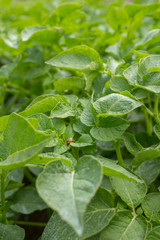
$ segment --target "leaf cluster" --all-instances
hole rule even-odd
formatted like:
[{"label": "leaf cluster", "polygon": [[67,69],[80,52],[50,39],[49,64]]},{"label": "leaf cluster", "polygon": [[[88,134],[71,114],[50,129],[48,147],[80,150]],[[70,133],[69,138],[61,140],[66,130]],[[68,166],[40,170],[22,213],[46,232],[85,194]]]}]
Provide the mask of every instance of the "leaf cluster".
[{"label": "leaf cluster", "polygon": [[[37,237],[42,240],[159,240],[160,232],[160,132],[159,104],[160,90],[160,1],[135,0],[131,3],[123,0],[115,1],[107,1],[103,0],[95,1],[88,0],[74,1],[50,0],[24,1],[0,0],[0,11],[1,17],[0,32],[0,162],[0,234],[5,239],[22,240],[26,237],[22,225],[28,225],[37,227],[44,227],[43,233]],[[47,213],[48,222],[32,222],[31,214],[39,211]]]}]

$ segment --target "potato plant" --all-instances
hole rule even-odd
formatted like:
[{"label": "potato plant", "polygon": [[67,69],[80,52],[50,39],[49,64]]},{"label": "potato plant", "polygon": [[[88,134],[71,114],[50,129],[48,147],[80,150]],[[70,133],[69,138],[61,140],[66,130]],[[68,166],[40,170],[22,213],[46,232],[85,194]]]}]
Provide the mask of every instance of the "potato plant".
[{"label": "potato plant", "polygon": [[0,28],[0,175],[0,239],[7,240],[39,239],[46,240],[160,240],[160,234],[160,123],[159,112],[160,78],[160,0],[111,1],[101,0],[96,1],[90,0],[70,1],[64,0],[38,0],[34,1],[0,0],[0,13],[1,17]]}]

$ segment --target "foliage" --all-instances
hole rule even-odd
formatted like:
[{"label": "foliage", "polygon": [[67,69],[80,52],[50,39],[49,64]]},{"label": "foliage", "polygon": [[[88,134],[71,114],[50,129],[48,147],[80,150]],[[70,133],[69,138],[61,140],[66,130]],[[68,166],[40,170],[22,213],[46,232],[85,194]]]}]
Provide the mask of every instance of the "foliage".
[{"label": "foliage", "polygon": [[[4,240],[10,239],[21,240],[25,239],[25,232],[22,225],[45,227],[38,237],[42,240],[120,240],[128,239],[137,240],[159,240],[160,232],[160,158],[160,127],[159,108],[160,86],[160,1],[154,0],[135,0],[133,3],[121,0],[115,2],[102,0],[97,1],[85,0],[78,1],[48,0],[24,1],[0,0],[0,11],[1,17],[0,28],[1,32],[0,41],[0,171],[0,233]],[[47,214],[48,222],[32,221],[31,214],[37,211]]]}]

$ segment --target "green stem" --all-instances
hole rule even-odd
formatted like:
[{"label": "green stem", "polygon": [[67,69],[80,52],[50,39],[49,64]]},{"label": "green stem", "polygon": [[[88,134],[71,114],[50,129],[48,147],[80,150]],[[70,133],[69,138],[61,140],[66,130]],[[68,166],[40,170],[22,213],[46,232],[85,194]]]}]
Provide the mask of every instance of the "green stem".
[{"label": "green stem", "polygon": [[120,141],[118,140],[114,142],[114,146],[116,151],[116,154],[118,159],[119,165],[123,166],[124,168],[125,166],[122,156],[120,148]]},{"label": "green stem", "polygon": [[147,110],[146,112],[146,108],[143,108],[144,116],[145,114],[146,127],[148,135],[151,136],[152,134],[152,125],[151,116],[149,116]]},{"label": "green stem", "polygon": [[46,223],[38,222],[34,222],[20,221],[11,221],[8,223],[13,224],[14,223],[20,225],[33,226],[40,227],[44,227],[48,224]]},{"label": "green stem", "polygon": [[6,223],[6,213],[5,198],[5,170],[2,169],[1,176],[1,204],[2,218],[2,223]]},{"label": "green stem", "polygon": [[33,184],[35,184],[35,179],[27,168],[24,168],[24,174],[27,179]]},{"label": "green stem", "polygon": [[158,124],[159,122],[159,107],[158,109],[159,105],[159,96],[157,95],[155,95],[154,109],[154,114],[155,120]]},{"label": "green stem", "polygon": [[[149,109],[152,109],[152,105],[151,96],[149,92],[148,95],[148,103]],[[150,115],[149,117],[149,118],[151,129],[152,132],[152,124],[153,126],[152,121],[152,117]]]},{"label": "green stem", "polygon": [[33,164],[27,163],[29,164],[25,164],[25,167],[32,167],[39,168],[43,169],[44,167],[44,165],[37,164]]}]

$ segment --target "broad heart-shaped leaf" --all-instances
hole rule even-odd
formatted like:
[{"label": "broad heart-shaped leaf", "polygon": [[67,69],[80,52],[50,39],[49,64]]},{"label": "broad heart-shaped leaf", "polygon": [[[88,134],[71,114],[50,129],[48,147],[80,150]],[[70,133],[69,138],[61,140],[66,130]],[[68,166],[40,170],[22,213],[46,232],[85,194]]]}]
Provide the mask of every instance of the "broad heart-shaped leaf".
[{"label": "broad heart-shaped leaf", "polygon": [[76,110],[75,110],[68,104],[63,102],[59,102],[52,110],[50,116],[50,118],[65,118],[71,116],[75,116],[76,112]]},{"label": "broad heart-shaped leaf", "polygon": [[146,240],[159,240],[160,238],[160,224],[156,224],[154,225],[153,225],[151,230],[148,234],[146,238]]},{"label": "broad heart-shaped leaf", "polygon": [[160,155],[160,146],[159,144],[156,148],[152,147],[143,149],[137,153],[133,161],[133,165],[134,165],[138,167],[140,165],[144,162],[148,160],[154,159],[159,157]]},{"label": "broad heart-shaped leaf", "polygon": [[142,85],[136,85],[140,88],[145,89],[152,92],[156,93],[160,93],[160,71],[158,72],[159,71],[154,71],[152,72],[151,72],[145,75],[144,76],[142,80],[140,80],[140,84]]},{"label": "broad heart-shaped leaf", "polygon": [[40,31],[44,29],[46,29],[46,27],[44,26],[32,26],[34,27],[30,27],[23,30],[21,34],[22,38],[23,41],[27,41],[32,35],[38,31]]},{"label": "broad heart-shaped leaf", "polygon": [[83,90],[85,86],[85,80],[83,78],[77,77],[69,77],[67,78],[61,78],[59,79],[55,82],[54,83],[55,88],[59,91],[62,92],[67,90],[71,90],[76,92],[80,90]]},{"label": "broad heart-shaped leaf", "polygon": [[143,200],[146,194],[147,190],[147,188],[144,182],[137,182],[129,181],[125,179],[121,179],[116,177],[110,177],[111,183],[116,192],[121,198],[124,202],[133,209],[139,205]]},{"label": "broad heart-shaped leaf", "polygon": [[27,109],[19,114],[25,117],[28,117],[38,113],[42,113],[50,111],[56,106],[58,102],[64,102],[69,104],[65,97],[63,96],[44,95],[42,95],[33,100],[30,105],[26,108]]},{"label": "broad heart-shaped leaf", "polygon": [[38,154],[43,148],[47,143],[51,135],[47,135],[41,132],[35,130],[29,122],[21,116],[13,112],[10,116],[7,124],[3,134],[3,138],[1,142],[0,143],[0,159],[1,157],[0,168],[3,169],[11,169],[23,166],[24,164]]},{"label": "broad heart-shaped leaf", "polygon": [[142,148],[142,147],[140,143],[136,141],[136,140],[133,134],[125,132],[121,137],[121,138],[124,142],[125,145],[127,149],[131,154],[136,155],[138,151],[139,152]]},{"label": "broad heart-shaped leaf", "polygon": [[11,205],[11,209],[16,212],[18,212],[24,214],[29,214],[35,211],[42,210],[46,208],[47,208],[46,204],[44,203],[37,193],[36,189],[32,186],[29,186],[25,187],[16,192],[13,197],[13,204]]},{"label": "broad heart-shaped leaf", "polygon": [[61,18],[58,20],[61,20],[65,18],[65,17],[69,15],[74,11],[78,9],[82,8],[83,5],[81,3],[77,2],[70,2],[68,3],[63,3],[59,5],[56,9],[56,13],[57,13],[59,18]]},{"label": "broad heart-shaped leaf", "polygon": [[83,231],[83,216],[86,210],[88,204],[96,192],[101,182],[102,178],[102,173],[101,166],[99,162],[93,159],[88,158],[79,160],[74,171],[68,166],[64,164],[60,161],[55,161],[50,163],[46,166],[44,170],[39,176],[36,184],[38,192],[41,197],[50,207],[58,212],[62,219],[72,226],[78,235],[81,235]]},{"label": "broad heart-shaped leaf", "polygon": [[[30,121],[31,125],[33,120],[33,119],[38,120],[38,123],[37,130],[41,131],[45,131],[44,132],[49,130],[53,130],[54,129],[52,121],[47,115],[41,113],[35,114],[30,117],[27,118],[28,121]],[[31,119],[32,119],[31,122],[30,119]]]},{"label": "broad heart-shaped leaf", "polygon": [[149,73],[157,71],[160,71],[160,57],[159,55],[157,56],[149,56],[143,59],[141,63],[140,62],[138,70],[138,74],[142,79],[143,77],[143,76]]},{"label": "broad heart-shaped leaf", "polygon": [[25,234],[25,233],[24,229],[19,227],[20,226],[14,225],[9,225],[1,224],[0,222],[0,238],[3,240],[3,239],[6,240],[24,240]]},{"label": "broad heart-shaped leaf", "polygon": [[144,180],[147,185],[149,185],[153,182],[154,182],[157,177],[158,177],[160,170],[160,160],[159,158],[157,159],[152,159],[144,162],[137,168],[135,172],[138,176]]},{"label": "broad heart-shaped leaf", "polygon": [[72,48],[68,50],[64,51],[58,55],[47,61],[46,63],[50,65],[62,68],[77,70],[85,70],[87,69],[92,70],[96,70],[103,69],[103,66],[98,53],[93,49],[89,47],[84,45],[80,45]]},{"label": "broad heart-shaped leaf", "polygon": [[85,125],[88,126],[93,126],[95,125],[94,120],[93,114],[92,112],[91,103],[89,99],[80,117],[81,122]]},{"label": "broad heart-shaped leaf", "polygon": [[97,120],[99,120],[98,126],[97,127],[93,127],[90,131],[91,135],[97,140],[102,141],[111,141],[116,139],[120,137],[125,131],[129,126],[130,124],[128,121],[122,118],[112,116],[108,116],[110,117],[102,118],[101,117]]},{"label": "broad heart-shaped leaf", "polygon": [[72,147],[79,147],[77,148],[81,147],[85,147],[93,145],[93,141],[90,135],[88,134],[82,134],[80,138],[78,139],[79,140],[70,144]]},{"label": "broad heart-shaped leaf", "polygon": [[93,103],[93,106],[98,116],[106,116],[110,115],[114,116],[123,115],[127,114],[132,111],[138,107],[142,105],[143,104],[129,97],[121,95],[116,93],[111,93],[113,94],[110,94],[97,100],[97,101]]},{"label": "broad heart-shaped leaf", "polygon": [[55,41],[61,36],[62,32],[63,32],[61,28],[58,28],[56,27],[52,29],[48,29],[47,27],[43,26],[33,26],[24,29],[21,34],[22,38],[22,41],[26,41],[31,40],[33,41],[44,42],[46,43]]},{"label": "broad heart-shaped leaf", "polygon": [[81,119],[77,119],[73,124],[73,130],[76,132],[81,133],[79,134],[89,133],[90,128],[83,124],[80,120]]},{"label": "broad heart-shaped leaf", "polygon": [[160,30],[158,29],[154,29],[146,33],[142,39],[139,39],[141,40],[137,43],[136,44],[135,50],[136,49],[138,49],[143,46],[143,47],[149,44],[156,44],[154,43],[159,42],[160,36]]},{"label": "broad heart-shaped leaf", "polygon": [[140,216],[136,217],[136,214],[134,217],[130,211],[124,211],[116,214],[116,215],[112,220],[108,226],[104,229],[100,235],[100,236],[99,240],[141,240],[145,239],[147,224],[144,218]]},{"label": "broad heart-shaped leaf", "polygon": [[54,212],[47,225],[44,231],[42,236],[42,240],[54,240],[58,239],[65,240],[71,240],[69,239],[80,240],[85,239],[99,232],[105,227],[107,226],[114,215],[115,213],[114,204],[113,206],[112,200],[110,201],[112,198],[111,194],[104,189],[100,188],[97,192],[95,196],[92,200],[88,206],[86,211],[84,215],[84,231],[81,237],[80,238],[67,223],[62,220],[58,214]]},{"label": "broad heart-shaped leaf", "polygon": [[160,193],[158,192],[154,192],[147,194],[145,198],[142,203],[142,207],[145,214],[149,219],[155,221],[159,221],[160,219]]},{"label": "broad heart-shaped leaf", "polygon": [[135,64],[128,67],[128,68],[124,70],[123,74],[127,80],[128,80],[129,84],[133,85],[135,81],[136,83],[137,81],[138,68],[138,64]]},{"label": "broad heart-shaped leaf", "polygon": [[131,89],[131,87],[126,79],[122,76],[115,76],[111,78],[110,82],[110,86],[111,90],[115,91],[113,92],[118,92],[118,93],[122,92],[126,90],[130,91]]},{"label": "broad heart-shaped leaf", "polygon": [[87,156],[83,156],[82,159],[86,159],[87,160],[89,158],[99,160],[102,165],[103,169],[103,173],[104,175],[113,176],[120,178],[142,183],[142,180],[132,173],[128,171],[124,168],[120,166],[113,160],[106,158],[105,158],[101,156],[91,156],[85,155]]}]

